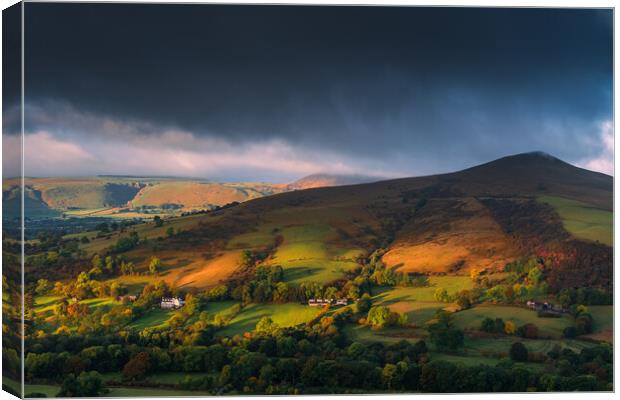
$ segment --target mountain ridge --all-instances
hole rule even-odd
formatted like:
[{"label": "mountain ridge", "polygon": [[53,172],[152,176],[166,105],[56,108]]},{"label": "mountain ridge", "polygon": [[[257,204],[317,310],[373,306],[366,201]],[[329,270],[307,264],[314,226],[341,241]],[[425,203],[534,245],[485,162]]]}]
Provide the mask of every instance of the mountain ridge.
[{"label": "mountain ridge", "polygon": [[[560,192],[568,198],[593,204],[608,210],[613,208],[611,193],[609,189],[613,184],[613,177],[574,166],[544,152],[527,152],[504,157],[458,171],[442,174],[386,179],[371,176],[318,173],[309,175],[287,184],[247,183],[226,183],[214,182],[204,179],[192,179],[168,177],[144,177],[103,175],[91,178],[28,178],[25,185],[38,194],[29,204],[40,210],[46,208],[57,212],[75,209],[90,209],[134,207],[159,207],[169,203],[186,210],[212,208],[234,202],[241,202],[287,192],[329,187],[347,186],[365,184],[393,185],[412,184],[416,187],[420,182],[433,181],[437,185],[435,190],[444,190],[480,196],[487,194],[498,194]],[[14,201],[15,197],[7,195],[17,183],[7,179],[3,185],[4,201]],[[37,211],[37,215],[55,215],[54,211],[49,213]],[[15,208],[8,204],[8,208]]]}]

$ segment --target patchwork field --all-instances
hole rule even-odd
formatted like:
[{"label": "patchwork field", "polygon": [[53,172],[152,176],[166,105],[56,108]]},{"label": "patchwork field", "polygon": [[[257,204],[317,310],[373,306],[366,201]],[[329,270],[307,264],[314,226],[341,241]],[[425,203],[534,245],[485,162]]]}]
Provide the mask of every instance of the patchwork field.
[{"label": "patchwork field", "polygon": [[534,310],[513,306],[501,306],[482,304],[467,310],[461,311],[455,314],[455,324],[462,329],[478,330],[483,319],[487,317],[492,319],[501,318],[505,321],[513,321],[517,327],[529,323],[535,324],[538,328],[540,337],[549,337],[557,339],[561,338],[563,329],[573,325],[572,317],[565,315],[559,318],[539,318]]},{"label": "patchwork field", "polygon": [[[310,307],[306,305],[294,303],[278,304],[251,304],[239,309],[237,308],[239,303],[234,301],[222,301],[218,302],[209,302],[205,308],[210,321],[213,322],[218,314],[228,319],[228,324],[217,332],[217,336],[232,336],[253,331],[261,317],[269,317],[277,324],[282,327],[288,327],[306,323],[314,319],[321,313],[321,309]],[[163,310],[155,307],[144,315],[130,323],[129,327],[139,330],[147,328],[159,328],[168,326],[168,321],[176,312],[172,310]],[[189,323],[193,322],[198,316],[196,315],[189,319]],[[93,304],[98,303],[93,300]]]},{"label": "patchwork field", "polygon": [[63,214],[67,217],[94,217],[114,219],[120,220],[127,219],[137,219],[146,220],[154,218],[155,216],[166,217],[174,214],[172,213],[166,213],[160,210],[156,211],[144,212],[133,211],[129,209],[121,207],[113,207],[111,208],[85,209],[64,211]]},{"label": "patchwork field", "polygon": [[[63,298],[59,296],[36,296],[33,309],[37,314],[50,315],[58,301]],[[114,299],[110,297],[103,298],[95,298],[87,299],[79,301],[80,304],[86,304],[92,309],[100,307],[109,307],[120,304]]]},{"label": "patchwork field", "polygon": [[[140,295],[145,285],[164,280],[177,295],[200,294],[200,309],[160,310],[158,298],[149,298],[146,310],[142,302],[106,313],[117,301],[111,297],[80,300],[95,312],[80,322],[73,307],[66,316],[54,314],[60,296],[34,296],[33,343],[59,346],[45,351],[74,351],[72,340],[49,341],[46,336],[66,333],[90,339],[83,344],[91,346],[90,335],[124,335],[128,329],[162,328],[162,333],[141,335],[136,349],[162,346],[164,333],[172,346],[160,349],[174,358],[173,365],[161,364],[146,374],[151,389],[111,387],[108,396],[165,396],[201,394],[192,392],[155,389],[158,384],[174,385],[189,375],[173,371],[202,369],[194,353],[173,354],[174,346],[225,344],[232,375],[243,370],[236,361],[237,347],[263,346],[261,337],[241,341],[224,339],[254,331],[262,317],[268,317],[281,327],[301,326],[343,308],[325,310],[302,304],[300,300],[321,295],[349,298],[352,317],[322,332],[314,326],[302,326],[309,341],[317,343],[316,350],[294,354],[305,363],[311,356],[338,363],[349,356],[346,341],[394,343],[403,340],[414,343],[424,339],[430,358],[467,365],[494,364],[506,359],[512,344],[522,341],[537,363],[522,364],[532,371],[557,374],[555,362],[540,360],[557,346],[580,351],[597,341],[613,340],[613,306],[587,306],[594,319],[594,333],[571,340],[562,338],[564,328],[575,325],[574,317],[539,318],[536,312],[519,306],[494,304],[508,295],[497,283],[525,285],[529,298],[556,296],[562,288],[582,287],[589,291],[576,293],[574,302],[607,302],[613,270],[612,248],[589,242],[611,240],[611,213],[603,209],[611,183],[607,180],[587,186],[580,170],[558,175],[558,185],[551,184],[546,173],[539,183],[510,180],[525,162],[508,160],[514,165],[498,176],[495,186],[488,183],[488,172],[472,169],[449,175],[387,181],[370,184],[302,190],[276,194],[221,209],[188,216],[165,216],[160,227],[152,220],[109,232],[95,220],[61,239],[51,235],[30,243],[32,266],[33,278],[27,289],[34,293],[36,280],[43,276],[59,288],[48,293],[66,292],[68,301],[110,292],[99,283],[121,283],[129,294]],[[156,185],[148,181],[138,196],[143,205],[167,201],[202,201],[206,183]],[[475,287],[469,273],[473,268],[486,272],[475,288],[487,302],[462,311],[456,304],[435,299],[436,290],[445,289],[449,296]],[[510,320],[518,327],[531,322],[539,329],[539,339],[531,340],[512,335],[479,331],[484,318]],[[56,385],[28,385],[27,391],[54,396],[64,378],[30,364],[31,381]],[[406,284],[403,276],[389,273],[371,254],[383,254],[383,264],[400,272],[427,272],[428,286],[421,287],[388,286]],[[80,271],[88,272],[94,254],[116,257],[116,269],[77,278]],[[386,312],[368,313],[352,304],[366,291],[371,295],[372,306],[384,306],[407,317],[407,322]],[[99,206],[93,201],[91,208],[67,211],[78,216],[113,215],[123,207]],[[235,383],[222,394],[238,394],[263,379],[257,371]],[[136,379],[120,365],[105,369],[104,382]],[[453,311],[454,326],[427,325],[440,309]],[[603,208],[594,208],[585,203],[567,199],[574,190],[585,191]],[[572,256],[571,263],[547,263],[550,248],[553,257]],[[205,311],[211,328],[201,336],[202,324],[195,324]],[[531,198],[549,193],[539,199],[556,208],[568,233],[551,208]],[[162,262],[157,271],[150,272],[147,265],[154,256]],[[373,367],[384,368],[389,357],[376,357]],[[511,272],[500,272],[508,261],[519,259]],[[281,266],[285,275],[263,269],[258,266]],[[133,272],[118,268],[121,262],[133,262]],[[207,289],[226,283],[228,288],[216,294]],[[369,321],[392,326],[379,328],[361,324]],[[299,341],[303,334],[297,331],[290,336]],[[366,350],[383,353],[380,345]],[[536,170],[518,176],[538,176]],[[133,234],[132,241],[118,241]],[[313,284],[311,292],[301,284]],[[227,197],[230,187],[219,194]],[[244,190],[234,186],[235,195]],[[239,298],[250,303],[242,307]],[[331,335],[337,329],[345,335]],[[227,301],[208,301],[224,297]],[[270,362],[281,356],[269,356]]]}]

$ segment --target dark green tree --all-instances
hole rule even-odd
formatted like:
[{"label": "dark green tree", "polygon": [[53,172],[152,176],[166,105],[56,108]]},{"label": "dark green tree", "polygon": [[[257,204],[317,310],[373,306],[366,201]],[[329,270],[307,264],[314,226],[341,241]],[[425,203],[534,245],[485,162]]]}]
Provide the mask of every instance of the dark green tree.
[{"label": "dark green tree", "polygon": [[514,361],[520,362],[524,362],[528,360],[528,351],[524,344],[520,342],[516,342],[511,345],[511,347],[509,353],[510,354],[510,358]]}]

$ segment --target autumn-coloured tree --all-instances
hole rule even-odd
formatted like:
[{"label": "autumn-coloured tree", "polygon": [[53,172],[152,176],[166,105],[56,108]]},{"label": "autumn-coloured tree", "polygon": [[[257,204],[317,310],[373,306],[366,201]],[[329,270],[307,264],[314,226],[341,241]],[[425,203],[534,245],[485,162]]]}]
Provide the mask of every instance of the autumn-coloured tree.
[{"label": "autumn-coloured tree", "polygon": [[515,333],[516,331],[516,327],[513,321],[509,320],[505,322],[505,326],[504,327],[505,333],[510,335]]},{"label": "autumn-coloured tree", "polygon": [[157,257],[153,256],[150,261],[149,264],[149,272],[153,275],[157,274],[161,268],[161,260]]},{"label": "autumn-coloured tree", "polygon": [[133,381],[140,380],[144,378],[151,368],[151,362],[149,354],[146,352],[139,352],[134,356],[130,359],[124,367],[122,373],[124,379]]}]

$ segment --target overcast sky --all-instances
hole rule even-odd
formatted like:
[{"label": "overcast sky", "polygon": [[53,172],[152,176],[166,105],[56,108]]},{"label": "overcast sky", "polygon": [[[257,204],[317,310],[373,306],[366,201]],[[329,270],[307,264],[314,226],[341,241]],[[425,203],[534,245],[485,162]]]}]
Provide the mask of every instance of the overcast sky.
[{"label": "overcast sky", "polygon": [[[318,172],[392,176],[408,176],[453,171],[511,154],[542,150],[577,165],[611,174],[613,163],[612,86],[612,10],[490,9],[269,6],[66,4],[26,3],[26,174],[35,176],[112,174],[192,176],[227,181],[252,180],[281,182]],[[4,100],[7,113],[17,100]],[[5,137],[8,147],[17,138]],[[9,167],[4,175],[16,174]]]}]

